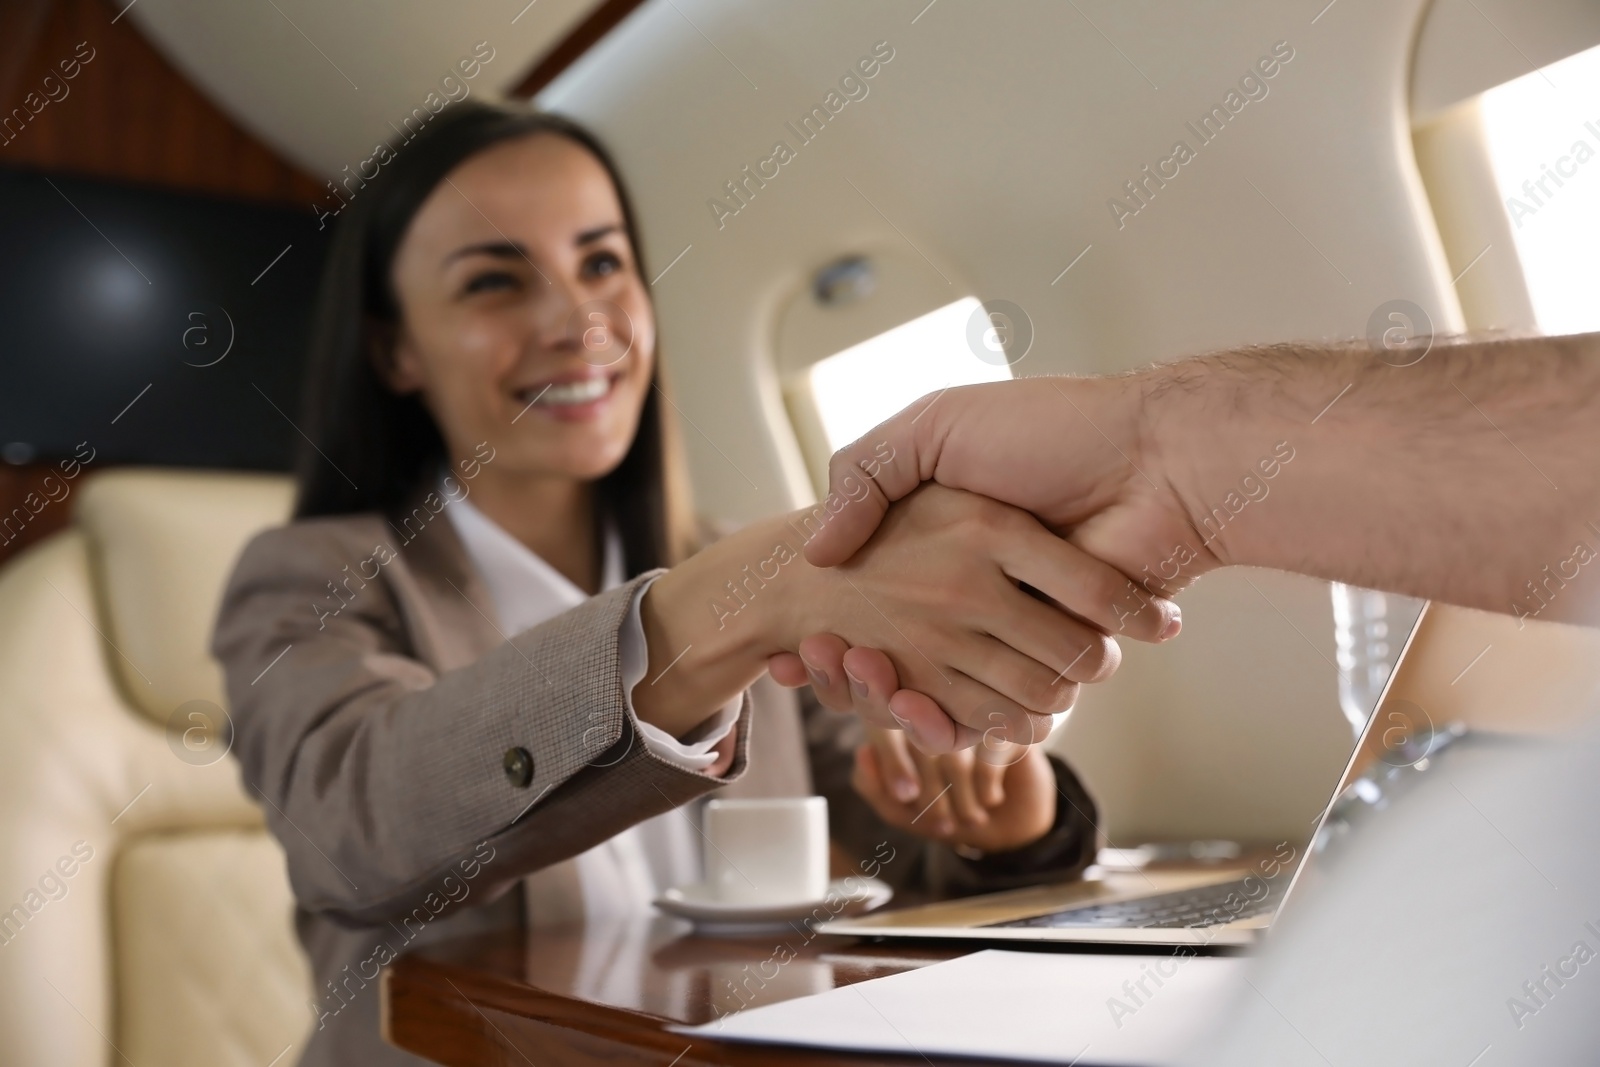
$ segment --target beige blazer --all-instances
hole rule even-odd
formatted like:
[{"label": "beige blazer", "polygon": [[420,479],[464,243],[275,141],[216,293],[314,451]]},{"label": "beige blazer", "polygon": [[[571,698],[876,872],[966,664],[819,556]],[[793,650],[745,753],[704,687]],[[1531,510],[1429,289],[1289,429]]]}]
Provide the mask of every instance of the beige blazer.
[{"label": "beige blazer", "polygon": [[848,786],[859,726],[763,679],[744,697],[736,761],[724,780],[687,771],[654,757],[630,727],[619,672],[618,634],[641,576],[523,634],[498,633],[492,603],[446,517],[421,505],[403,517],[366,514],[302,521],[261,534],[245,548],[225,593],[212,646],[226,673],[238,761],[285,853],[297,904],[296,927],[312,964],[318,999],[309,1006],[314,1033],[301,1064],[422,1064],[380,1041],[377,976],[395,955],[416,944],[523,925],[522,877],[588,849],[635,823],[718,790],[724,796],[826,795],[835,842],[863,869],[898,885],[947,894],[1075,873],[1091,860],[1096,845],[1093,803],[1065,765],[1055,767],[1063,797],[1054,832],[1026,850],[974,861],[887,828]]}]

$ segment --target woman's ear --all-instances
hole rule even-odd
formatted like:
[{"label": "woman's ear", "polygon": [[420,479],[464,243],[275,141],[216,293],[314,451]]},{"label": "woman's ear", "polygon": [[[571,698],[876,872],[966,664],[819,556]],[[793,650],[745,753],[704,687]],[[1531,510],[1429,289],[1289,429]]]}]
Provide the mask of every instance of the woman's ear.
[{"label": "woman's ear", "polygon": [[419,360],[405,333],[394,324],[369,319],[366,324],[366,349],[368,360],[380,379],[396,394],[406,395],[418,392],[424,387]]}]

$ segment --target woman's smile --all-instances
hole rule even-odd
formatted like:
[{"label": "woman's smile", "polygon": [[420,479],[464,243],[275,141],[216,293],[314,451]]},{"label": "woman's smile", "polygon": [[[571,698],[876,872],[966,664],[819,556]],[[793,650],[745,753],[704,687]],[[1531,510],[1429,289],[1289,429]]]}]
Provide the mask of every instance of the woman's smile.
[{"label": "woman's smile", "polygon": [[580,374],[551,379],[518,388],[515,393],[519,406],[519,415],[530,411],[560,421],[586,421],[596,419],[605,414],[615,399],[618,386],[626,374],[623,369],[609,369],[603,372]]}]

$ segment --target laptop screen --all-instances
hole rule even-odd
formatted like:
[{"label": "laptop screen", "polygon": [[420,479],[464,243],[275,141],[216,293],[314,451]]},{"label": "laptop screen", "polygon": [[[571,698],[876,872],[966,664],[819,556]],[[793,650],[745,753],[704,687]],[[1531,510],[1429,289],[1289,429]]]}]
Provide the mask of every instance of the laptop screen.
[{"label": "laptop screen", "polygon": [[1123,641],[1124,662],[1116,675],[1103,685],[1087,686],[1050,748],[1066,760],[1094,798],[1107,844],[1165,859],[1226,859],[1232,846],[1244,853],[1273,852],[1281,842],[1302,856],[1337,792],[1372,764],[1373,751],[1357,752],[1357,740],[1394,747],[1428,728],[1420,714],[1374,723],[1380,700],[1424,609],[1421,600],[1334,585],[1301,576],[1234,568],[1211,574],[1183,594],[1184,630],[1176,640],[1155,647]]}]

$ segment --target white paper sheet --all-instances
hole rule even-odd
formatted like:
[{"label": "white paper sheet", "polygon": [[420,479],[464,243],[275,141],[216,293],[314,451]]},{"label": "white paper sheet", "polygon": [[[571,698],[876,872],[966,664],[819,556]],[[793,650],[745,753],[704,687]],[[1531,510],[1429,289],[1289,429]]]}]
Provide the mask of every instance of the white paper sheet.
[{"label": "white paper sheet", "polygon": [[1190,1059],[1194,1044],[1242,987],[1245,959],[1178,955],[1101,955],[989,950],[907,972],[732,1014],[700,1027],[674,1027],[686,1035],[722,1040],[915,1055],[963,1055],[1058,1064],[1159,1067]]}]

